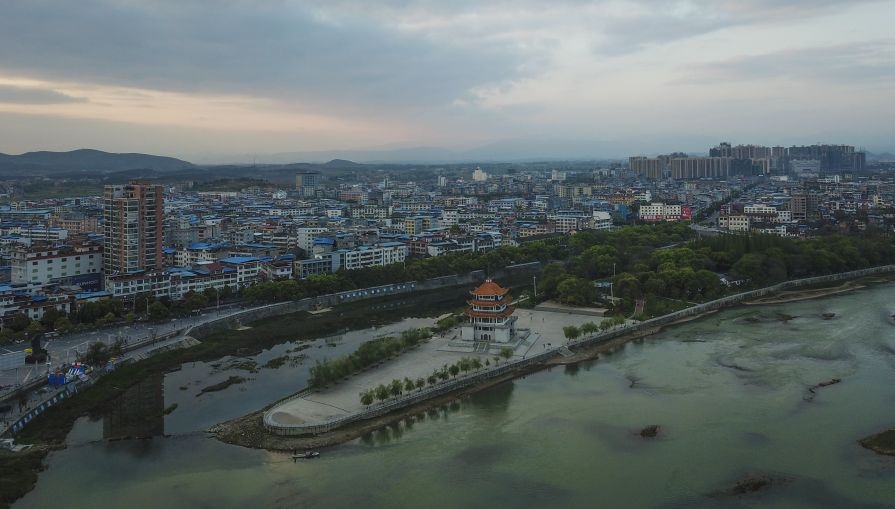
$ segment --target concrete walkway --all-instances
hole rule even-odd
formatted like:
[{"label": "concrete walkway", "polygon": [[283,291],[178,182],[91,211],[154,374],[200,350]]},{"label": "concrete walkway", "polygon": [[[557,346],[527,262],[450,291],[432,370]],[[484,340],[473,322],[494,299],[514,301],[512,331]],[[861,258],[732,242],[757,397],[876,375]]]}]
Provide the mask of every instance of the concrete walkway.
[{"label": "concrete walkway", "polygon": [[[483,354],[474,352],[471,344],[466,349],[459,348],[458,330],[453,330],[443,336],[435,336],[428,342],[391,360],[329,388],[287,401],[272,409],[268,413],[271,423],[280,426],[322,424],[337,418],[356,413],[364,409],[358,394],[381,384],[389,384],[395,379],[403,380],[406,376],[414,380],[419,377],[426,379],[433,371],[453,364],[463,357],[479,357],[483,365],[486,359],[494,365],[493,353]],[[590,316],[531,310],[516,310],[517,327],[530,329],[531,333],[528,338],[517,345],[514,352],[514,359],[520,359],[566,343],[562,328],[568,325],[578,326],[589,321],[597,321]]]}]

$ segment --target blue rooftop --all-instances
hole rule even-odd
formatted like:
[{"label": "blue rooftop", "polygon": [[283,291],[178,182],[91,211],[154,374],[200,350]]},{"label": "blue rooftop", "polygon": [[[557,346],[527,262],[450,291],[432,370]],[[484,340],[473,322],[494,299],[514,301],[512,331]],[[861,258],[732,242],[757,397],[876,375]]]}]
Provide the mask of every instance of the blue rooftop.
[{"label": "blue rooftop", "polygon": [[222,259],[221,258],[220,262],[225,263],[236,264],[240,264],[254,262],[259,261],[259,258],[251,256],[234,256]]}]

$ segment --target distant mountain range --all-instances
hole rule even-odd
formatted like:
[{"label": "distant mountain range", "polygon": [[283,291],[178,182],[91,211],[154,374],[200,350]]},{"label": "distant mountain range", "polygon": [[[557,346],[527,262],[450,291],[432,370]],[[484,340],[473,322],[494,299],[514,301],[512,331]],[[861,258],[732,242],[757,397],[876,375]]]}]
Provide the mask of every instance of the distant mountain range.
[{"label": "distant mountain range", "polygon": [[80,149],[67,152],[52,152],[46,151],[30,152],[19,155],[0,154],[0,174],[9,175],[22,175],[22,174],[51,176],[60,174],[85,172],[96,173],[107,173],[131,170],[153,170],[157,172],[170,172],[195,168],[192,163],[175,158],[135,153],[111,153],[89,149]]},{"label": "distant mountain range", "polygon": [[[234,158],[237,162],[233,164],[212,164],[198,165],[178,158],[137,153],[112,153],[90,149],[82,149],[65,152],[38,151],[15,155],[0,154],[0,176],[67,176],[113,174],[110,178],[134,178],[138,177],[161,178],[183,172],[207,178],[213,173],[222,177],[245,176],[246,168],[251,167],[268,178],[296,171],[355,170],[362,169],[367,163],[426,164],[604,160],[612,158],[597,154],[614,154],[621,159],[619,147],[607,142],[597,142],[578,140],[545,140],[538,142],[516,140],[498,142],[470,149],[456,150],[433,147],[393,148],[280,153],[257,158],[257,165],[243,162],[244,158]],[[867,152],[868,161],[895,161],[895,154],[888,152]]]},{"label": "distant mountain range", "polygon": [[882,161],[886,162],[895,161],[895,154],[888,152],[874,153],[868,152],[866,155],[867,160],[872,161]]},{"label": "distant mountain range", "polygon": [[[298,161],[319,162],[342,159],[346,159],[363,163],[407,163],[429,164],[554,161],[619,159],[627,157],[625,147],[616,142],[585,140],[566,140],[545,139],[541,140],[505,140],[465,149],[452,149],[440,147],[410,147],[336,150],[278,153],[257,157],[258,163],[273,164],[281,164]],[[244,161],[254,157],[242,157]]]}]

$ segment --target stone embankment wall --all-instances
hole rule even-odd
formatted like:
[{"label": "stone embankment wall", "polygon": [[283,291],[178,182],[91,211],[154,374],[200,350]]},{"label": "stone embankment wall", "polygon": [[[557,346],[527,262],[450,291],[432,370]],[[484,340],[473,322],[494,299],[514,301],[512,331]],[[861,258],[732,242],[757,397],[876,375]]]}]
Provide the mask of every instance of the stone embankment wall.
[{"label": "stone embankment wall", "polygon": [[[560,355],[560,349],[567,347],[573,349],[596,345],[620,336],[647,331],[658,331],[661,327],[682,319],[742,303],[743,301],[762,297],[785,290],[895,272],[895,264],[854,271],[789,281],[764,288],[735,294],[632,325],[619,326],[614,329],[587,336],[527,358],[507,362],[502,365],[442,382],[418,392],[412,392],[384,404],[373,406],[360,412],[317,425],[305,425],[283,426],[274,424],[270,416],[274,406],[263,415],[263,424],[270,433],[286,436],[316,435],[328,432],[350,423],[378,417],[435,397],[462,389],[505,374],[510,371],[523,369]],[[282,402],[309,394],[309,389],[304,390],[281,401]]]}]

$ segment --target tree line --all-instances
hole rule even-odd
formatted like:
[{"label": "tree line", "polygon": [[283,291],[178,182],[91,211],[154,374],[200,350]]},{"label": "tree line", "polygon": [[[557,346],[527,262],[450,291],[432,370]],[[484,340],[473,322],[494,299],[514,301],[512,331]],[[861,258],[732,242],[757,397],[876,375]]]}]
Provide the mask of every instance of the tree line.
[{"label": "tree line", "polygon": [[[450,378],[456,378],[461,371],[466,375],[471,370],[478,371],[484,367],[490,367],[492,359],[485,359],[484,364],[479,357],[463,357],[451,365],[445,364],[440,368],[435,368],[431,374],[426,377],[418,377],[414,380],[406,376],[403,380],[395,379],[389,384],[382,383],[375,387],[359,392],[359,399],[363,406],[369,406],[375,401],[383,402],[391,398],[397,398],[406,392],[411,392],[415,389],[420,392],[426,385],[433,386]],[[508,360],[513,354],[513,350],[509,348],[502,348],[499,353],[493,357],[496,366],[501,359]]]},{"label": "tree line", "polygon": [[416,346],[425,339],[431,337],[431,331],[425,328],[404,330],[398,337],[385,337],[363,342],[353,353],[333,359],[326,359],[319,361],[310,368],[309,386],[313,388],[320,388],[346,378],[356,373]]},{"label": "tree line", "polygon": [[568,259],[546,265],[538,281],[539,297],[555,299],[573,305],[593,305],[601,294],[593,282],[604,281],[607,287],[604,292],[622,300],[614,303],[602,301],[623,314],[632,311],[637,300],[646,299],[646,315],[657,316],[696,302],[711,300],[732,292],[761,287],[787,280],[854,270],[879,265],[895,263],[895,245],[890,234],[876,231],[857,236],[836,234],[804,239],[761,234],[731,235],[694,239],[688,227],[683,224],[626,227],[612,232],[580,232],[570,238]]},{"label": "tree line", "polygon": [[233,296],[232,288],[226,287],[219,290],[210,287],[203,292],[189,291],[182,300],[176,301],[167,297],[157,298],[148,294],[139,294],[130,305],[120,299],[108,298],[76,304],[69,314],[54,307],[47,307],[40,319],[32,319],[23,313],[16,313],[4,319],[4,326],[0,336],[0,340],[8,341],[22,335],[31,336],[50,331],[54,331],[63,334],[77,330],[82,330],[120,323],[129,323],[142,319],[153,321],[159,321],[175,317],[186,316],[213,303],[227,300]]}]

